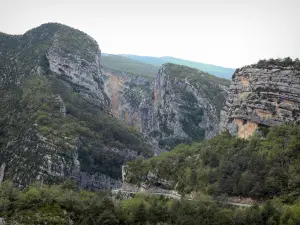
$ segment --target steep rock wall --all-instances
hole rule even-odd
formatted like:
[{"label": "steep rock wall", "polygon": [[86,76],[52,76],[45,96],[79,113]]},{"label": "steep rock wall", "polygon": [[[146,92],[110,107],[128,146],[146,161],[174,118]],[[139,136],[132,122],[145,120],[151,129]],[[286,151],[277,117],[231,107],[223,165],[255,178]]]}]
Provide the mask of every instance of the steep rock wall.
[{"label": "steep rock wall", "polygon": [[173,64],[165,64],[160,68],[154,82],[149,78],[133,76],[129,74],[115,71],[103,68],[102,71],[105,77],[105,91],[111,100],[112,106],[112,111],[115,116],[126,121],[128,125],[133,126],[143,134],[151,145],[156,155],[162,151],[169,150],[176,145],[182,143],[188,143],[206,138],[210,138],[217,134],[219,130],[219,118],[220,110],[224,103],[227,95],[227,89],[228,81],[214,77],[198,70]]},{"label": "steep rock wall", "polygon": [[228,129],[231,134],[237,135],[242,138],[247,138],[253,134],[259,126],[273,126],[289,122],[297,122],[300,118],[299,110],[300,102],[300,70],[292,66],[283,66],[271,64],[266,67],[260,67],[256,65],[247,66],[237,70],[234,74],[230,87],[230,91],[228,99],[224,108],[221,112],[221,117],[220,130]]},{"label": "steep rock wall", "polygon": [[217,134],[219,130],[218,126],[220,109],[225,101],[227,93],[226,89],[226,85],[221,85],[218,81],[210,80],[210,75],[200,71],[188,67],[172,64],[165,64],[160,69],[155,80],[154,93],[154,105],[153,122],[150,134],[152,141],[156,146],[157,152],[161,149],[165,149],[169,150],[176,145],[180,143],[188,143],[199,140],[211,138]]},{"label": "steep rock wall", "polygon": [[139,132],[144,134],[148,133],[152,116],[152,111],[153,99],[152,101],[153,90],[152,92],[153,82],[151,78],[141,77],[123,72],[120,72],[105,68],[102,68],[102,73],[104,77],[105,91],[109,97],[111,102],[111,107],[113,115],[120,119],[124,120],[128,125],[133,127]]}]

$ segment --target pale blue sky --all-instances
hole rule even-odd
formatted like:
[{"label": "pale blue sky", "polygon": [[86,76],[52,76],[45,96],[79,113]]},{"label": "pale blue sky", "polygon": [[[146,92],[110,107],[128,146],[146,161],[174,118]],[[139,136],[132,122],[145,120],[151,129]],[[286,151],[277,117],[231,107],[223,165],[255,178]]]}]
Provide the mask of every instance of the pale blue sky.
[{"label": "pale blue sky", "polygon": [[103,52],[119,54],[131,54],[157,56],[172,56],[207,63],[230,67],[238,67],[253,63],[262,58],[273,58],[289,56],[293,58],[300,57],[300,5],[300,0],[186,0],[180,1],[172,0],[153,0],[149,1],[137,0],[53,0],[49,1],[39,0],[0,0],[1,13],[0,18],[0,31],[12,34],[20,34],[43,23],[50,22],[59,22],[79,29],[89,34],[98,41],[100,47]]}]

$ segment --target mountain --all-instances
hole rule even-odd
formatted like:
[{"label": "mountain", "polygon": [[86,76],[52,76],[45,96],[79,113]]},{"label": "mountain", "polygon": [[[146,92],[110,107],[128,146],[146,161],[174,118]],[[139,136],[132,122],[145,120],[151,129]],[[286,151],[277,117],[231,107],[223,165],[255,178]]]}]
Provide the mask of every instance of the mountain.
[{"label": "mountain", "polygon": [[236,135],[242,138],[247,138],[260,128],[274,126],[290,122],[294,123],[299,122],[300,118],[300,63],[298,59],[294,61],[288,57],[282,60],[278,59],[262,60],[255,64],[247,66],[237,69],[233,76],[230,88],[230,93],[226,105],[221,113],[221,129],[227,129],[231,134]]},{"label": "mountain", "polygon": [[128,73],[130,73],[141,76],[152,77],[154,78],[159,68],[160,67],[152,64],[144,63],[140,61],[131,59],[130,58],[119,55],[106,54],[102,54],[101,59],[101,64],[104,68],[116,70],[114,71],[120,71]]},{"label": "mountain", "polygon": [[[239,69],[235,72],[228,97],[228,81],[189,67],[168,63],[161,66],[154,80],[150,78],[102,67],[100,63],[100,51],[97,43],[85,33],[60,24],[49,23],[31,30],[22,35],[9,35],[0,33],[0,199],[0,224],[154,224],[224,225],[277,224],[299,224],[299,206],[300,162],[299,149],[300,127],[293,122],[298,122],[299,61],[288,58],[281,60],[263,60],[256,64]],[[256,124],[255,128],[263,124],[259,132],[246,131],[254,135],[241,136],[247,129],[238,126],[238,138],[225,131],[216,135],[221,114],[221,127],[231,132],[231,124],[243,120],[241,125]],[[153,158],[149,158],[152,152],[145,140],[152,145],[159,144],[160,150],[168,150],[180,142],[201,141],[188,145],[182,144]],[[98,189],[116,189],[111,192],[91,192],[81,188]],[[256,113],[256,109],[271,110],[262,114]],[[246,204],[239,204],[234,201],[250,201]],[[129,126],[120,121],[116,117],[122,118]],[[142,137],[136,129],[140,130],[147,140]],[[223,111],[220,110],[228,99]],[[275,126],[287,122],[294,123]],[[249,112],[255,113],[253,119]]]},{"label": "mountain", "polygon": [[67,26],[55,23],[48,23],[29,31],[22,35],[16,35],[0,34],[0,148],[0,159],[1,171],[0,178],[11,180],[21,187],[36,181],[40,181],[44,183],[56,183],[71,177],[75,178],[81,187],[100,188],[109,188],[121,186],[121,166],[128,160],[132,160],[138,155],[144,155],[151,154],[151,150],[144,142],[139,134],[112,116],[110,110],[110,101],[104,90],[103,77],[100,70],[100,51],[97,42],[86,34]]},{"label": "mountain", "polygon": [[103,68],[102,72],[104,76],[105,90],[111,100],[112,106],[112,111],[115,116],[122,119],[139,131],[143,134],[156,153],[171,149],[179,143],[190,143],[194,141],[212,137],[218,133],[219,127],[219,117],[222,106],[225,104],[229,82],[228,80],[216,77],[193,68],[174,64],[167,63],[161,66],[154,81],[149,78],[116,71]]},{"label": "mountain", "polygon": [[124,54],[120,56],[122,56],[138,61],[145,63],[154,65],[159,66],[165,63],[170,63],[182,65],[198,69],[221,78],[230,79],[231,79],[233,73],[234,73],[235,69],[231,68],[227,68],[210,64],[201,63],[182,59],[171,57],[165,56],[167,57],[161,57],[141,56]]},{"label": "mountain", "polygon": [[298,190],[299,152],[300,129],[299,124],[299,98],[300,92],[299,88],[300,62],[297,58],[294,62],[291,58],[262,60],[255,64],[237,69],[233,77],[228,98],[225,106],[221,112],[221,128],[222,132],[211,139],[189,145],[179,145],[170,152],[148,159],[139,158],[133,162],[129,162],[123,171],[125,179],[128,184],[124,186],[130,190],[140,186],[146,189],[160,188],[160,192],[174,193],[178,192],[191,198],[205,194],[209,196],[227,195],[231,197],[241,196],[251,198],[253,200],[261,198],[266,199],[275,198],[279,196],[290,196],[290,202],[297,201],[300,197]]}]

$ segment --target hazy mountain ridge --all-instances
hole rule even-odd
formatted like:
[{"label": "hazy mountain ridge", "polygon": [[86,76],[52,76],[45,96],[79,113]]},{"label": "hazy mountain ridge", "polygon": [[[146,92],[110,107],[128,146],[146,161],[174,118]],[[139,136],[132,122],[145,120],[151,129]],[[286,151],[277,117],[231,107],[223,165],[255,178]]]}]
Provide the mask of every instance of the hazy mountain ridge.
[{"label": "hazy mountain ridge", "polygon": [[193,61],[176,58],[168,56],[162,57],[142,56],[126,54],[122,54],[122,56],[130,58],[135,60],[138,61],[159,66],[165,63],[170,63],[182,65],[198,69],[221,78],[231,79],[232,76],[235,70],[235,69],[231,68],[227,68],[210,64],[207,64]]},{"label": "hazy mountain ridge", "polygon": [[150,64],[139,61],[125,57],[121,55],[106,54],[102,54],[101,63],[101,65],[105,68],[112,69],[116,71],[130,73],[141,76],[151,77],[154,78],[160,66],[156,65]]}]

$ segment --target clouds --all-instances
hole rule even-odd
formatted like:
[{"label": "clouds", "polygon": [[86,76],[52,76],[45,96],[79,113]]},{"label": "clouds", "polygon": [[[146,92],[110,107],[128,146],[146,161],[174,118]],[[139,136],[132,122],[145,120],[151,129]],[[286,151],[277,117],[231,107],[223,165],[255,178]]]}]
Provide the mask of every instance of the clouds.
[{"label": "clouds", "polygon": [[299,51],[300,43],[300,14],[296,13],[300,5],[296,0],[277,1],[273,0],[229,0],[225,1],[221,0],[187,0],[183,1],[157,0],[147,1],[139,0],[112,0],[108,1],[98,0],[74,1],[65,0],[39,1],[35,0],[22,1],[13,0],[9,2],[1,0],[0,30],[9,33],[22,33],[31,28],[46,22],[60,22],[77,28],[93,36],[98,42],[102,51],[112,53],[126,53],[157,56],[162,56],[166,55],[225,66],[234,67],[239,67],[243,65],[253,63],[262,58],[292,57],[300,57]]}]

